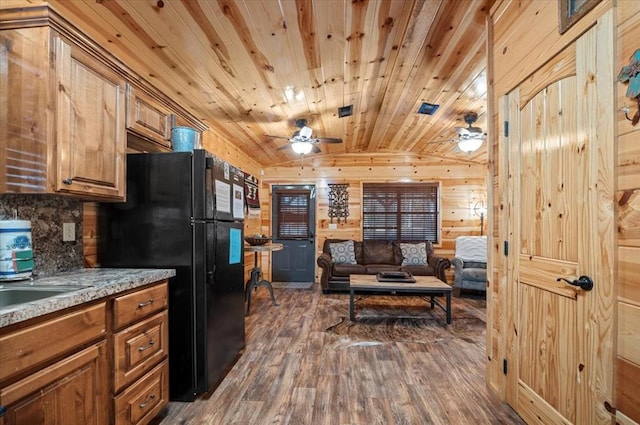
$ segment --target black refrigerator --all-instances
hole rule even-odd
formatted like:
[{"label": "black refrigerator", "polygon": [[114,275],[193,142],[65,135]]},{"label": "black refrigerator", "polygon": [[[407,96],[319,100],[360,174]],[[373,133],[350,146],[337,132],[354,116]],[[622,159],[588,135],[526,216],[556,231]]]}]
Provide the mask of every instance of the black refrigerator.
[{"label": "black refrigerator", "polygon": [[198,395],[213,390],[240,356],[245,344],[243,239],[244,173],[202,149],[189,152],[127,154],[127,201],[119,204],[101,204],[98,212],[100,225],[99,261],[102,267],[176,268],[176,276],[169,280],[169,378],[170,400],[193,401]]}]

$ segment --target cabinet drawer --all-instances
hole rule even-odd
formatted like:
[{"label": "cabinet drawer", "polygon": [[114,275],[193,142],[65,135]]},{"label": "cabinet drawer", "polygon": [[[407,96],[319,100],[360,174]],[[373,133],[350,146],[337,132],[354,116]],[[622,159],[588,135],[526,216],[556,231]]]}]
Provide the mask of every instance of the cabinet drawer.
[{"label": "cabinet drawer", "polygon": [[147,424],[157,415],[168,402],[169,395],[168,380],[168,361],[165,360],[150,372],[114,399],[115,425],[134,424]]},{"label": "cabinet drawer", "polygon": [[35,324],[18,331],[9,333],[0,337],[0,382],[26,371],[37,367],[44,362],[101,336],[105,335],[106,303],[102,303],[84,308],[41,323]]},{"label": "cabinet drawer", "polygon": [[160,284],[137,291],[114,299],[113,310],[114,328],[119,329],[156,312],[163,310],[167,308],[167,281],[165,280]]},{"label": "cabinet drawer", "polygon": [[161,313],[114,334],[114,386],[116,392],[144,374],[167,355],[168,351],[168,313],[165,311]]}]

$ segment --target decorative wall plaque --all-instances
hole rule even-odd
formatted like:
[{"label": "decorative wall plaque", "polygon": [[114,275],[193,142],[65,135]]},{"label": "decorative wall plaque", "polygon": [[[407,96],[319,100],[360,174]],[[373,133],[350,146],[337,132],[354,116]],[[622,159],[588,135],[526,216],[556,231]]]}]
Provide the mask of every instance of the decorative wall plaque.
[{"label": "decorative wall plaque", "polygon": [[333,218],[337,218],[338,223],[340,223],[341,219],[345,221],[349,215],[348,202],[348,193],[347,189],[349,185],[347,184],[328,184],[329,188],[329,209],[328,214],[333,224]]}]

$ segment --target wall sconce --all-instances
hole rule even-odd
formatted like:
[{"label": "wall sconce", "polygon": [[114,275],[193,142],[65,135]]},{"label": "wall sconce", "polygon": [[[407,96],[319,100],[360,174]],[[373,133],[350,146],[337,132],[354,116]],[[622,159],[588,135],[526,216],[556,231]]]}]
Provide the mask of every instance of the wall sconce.
[{"label": "wall sconce", "polygon": [[346,222],[347,217],[349,216],[348,201],[348,193],[347,189],[349,185],[347,184],[328,184],[329,190],[329,209],[328,214],[333,224],[333,218],[337,218],[338,224],[342,218]]},{"label": "wall sconce", "polygon": [[480,201],[476,202],[473,208],[473,214],[479,217],[480,217],[480,222],[481,232],[480,234],[482,237],[483,233],[484,218],[487,211],[483,201]]}]

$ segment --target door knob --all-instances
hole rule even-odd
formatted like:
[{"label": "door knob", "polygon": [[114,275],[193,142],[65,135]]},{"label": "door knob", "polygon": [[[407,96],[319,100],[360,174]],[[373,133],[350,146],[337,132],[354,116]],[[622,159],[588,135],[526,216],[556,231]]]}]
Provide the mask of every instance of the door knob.
[{"label": "door knob", "polygon": [[580,276],[577,280],[571,281],[565,278],[557,278],[557,282],[564,281],[572,286],[576,286],[579,287],[583,290],[588,291],[592,290],[593,286],[593,282],[591,278],[588,276],[582,275],[584,276]]}]

